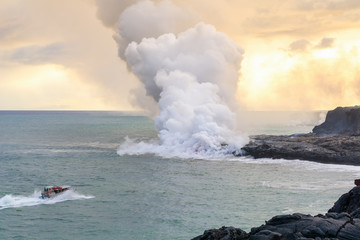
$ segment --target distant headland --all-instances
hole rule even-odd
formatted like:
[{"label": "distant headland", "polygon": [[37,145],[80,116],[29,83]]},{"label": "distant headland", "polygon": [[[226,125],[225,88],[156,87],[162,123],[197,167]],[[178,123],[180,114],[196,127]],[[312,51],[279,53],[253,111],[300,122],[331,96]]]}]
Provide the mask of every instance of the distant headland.
[{"label": "distant headland", "polygon": [[325,122],[320,125],[313,128],[312,133],[275,136],[276,135],[256,135],[250,137],[250,142],[242,148],[245,155],[249,155],[255,158],[276,158],[308,160],[321,163],[355,165],[360,166],[360,106],[355,106],[351,107],[339,107],[327,113]]}]

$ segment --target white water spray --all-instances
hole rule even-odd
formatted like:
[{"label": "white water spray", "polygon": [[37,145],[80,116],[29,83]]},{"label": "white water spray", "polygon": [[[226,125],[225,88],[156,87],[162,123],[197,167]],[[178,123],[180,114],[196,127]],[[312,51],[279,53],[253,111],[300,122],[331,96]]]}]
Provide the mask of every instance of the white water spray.
[{"label": "white water spray", "polygon": [[40,191],[34,191],[34,193],[28,196],[16,195],[9,194],[4,196],[5,197],[0,198],[0,210],[6,209],[9,208],[16,208],[46,204],[55,204],[61,202],[73,200],[81,200],[94,198],[94,196],[91,196],[83,195],[75,191],[67,191],[53,198],[47,199],[40,199],[41,193]]}]

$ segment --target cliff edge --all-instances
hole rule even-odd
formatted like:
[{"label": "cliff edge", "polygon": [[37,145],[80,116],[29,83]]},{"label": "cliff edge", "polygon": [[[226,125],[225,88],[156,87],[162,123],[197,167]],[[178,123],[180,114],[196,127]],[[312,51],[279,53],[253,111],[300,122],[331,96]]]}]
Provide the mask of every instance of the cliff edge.
[{"label": "cliff edge", "polygon": [[353,107],[338,107],[335,109],[328,112],[326,117],[325,122],[318,126],[315,126],[312,131],[316,134],[327,135],[337,135],[360,136],[360,106],[355,106]]}]

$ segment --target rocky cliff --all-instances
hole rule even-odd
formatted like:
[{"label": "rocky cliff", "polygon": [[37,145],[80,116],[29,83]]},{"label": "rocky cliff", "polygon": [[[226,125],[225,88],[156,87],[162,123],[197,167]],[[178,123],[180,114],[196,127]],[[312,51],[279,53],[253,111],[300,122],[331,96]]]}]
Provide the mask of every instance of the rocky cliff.
[{"label": "rocky cliff", "polygon": [[320,125],[313,128],[313,133],[317,134],[326,135],[343,135],[356,136],[360,135],[360,106],[355,106],[353,107],[338,107],[333,110],[328,112],[326,117],[325,122]]},{"label": "rocky cliff", "polygon": [[314,216],[297,213],[289,215],[282,215],[276,216],[265,222],[264,225],[254,228],[248,233],[238,228],[230,227],[224,227],[217,229],[206,230],[203,234],[192,239],[193,240],[360,240],[360,187],[358,186],[347,193],[341,196],[331,209],[324,215],[321,214]]}]

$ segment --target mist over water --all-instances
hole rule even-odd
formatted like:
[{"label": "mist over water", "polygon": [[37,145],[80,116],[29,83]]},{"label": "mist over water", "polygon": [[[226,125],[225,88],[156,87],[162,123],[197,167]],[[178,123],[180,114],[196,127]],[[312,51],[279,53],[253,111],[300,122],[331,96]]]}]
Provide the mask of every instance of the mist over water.
[{"label": "mist over water", "polygon": [[218,153],[227,154],[238,150],[248,141],[246,137],[238,136],[234,134],[236,126],[236,116],[230,107],[235,105],[235,92],[239,69],[243,52],[241,48],[223,34],[216,31],[212,26],[203,24],[198,25],[178,35],[170,34],[163,35],[156,39],[145,39],[139,44],[134,42],[129,45],[125,53],[126,59],[132,70],[144,84],[148,95],[152,97],[158,104],[160,111],[159,115],[155,117],[155,123],[159,138],[159,143],[142,143],[138,144],[130,140],[120,147],[119,154],[146,153],[154,153],[162,155],[188,157],[210,155]]}]

